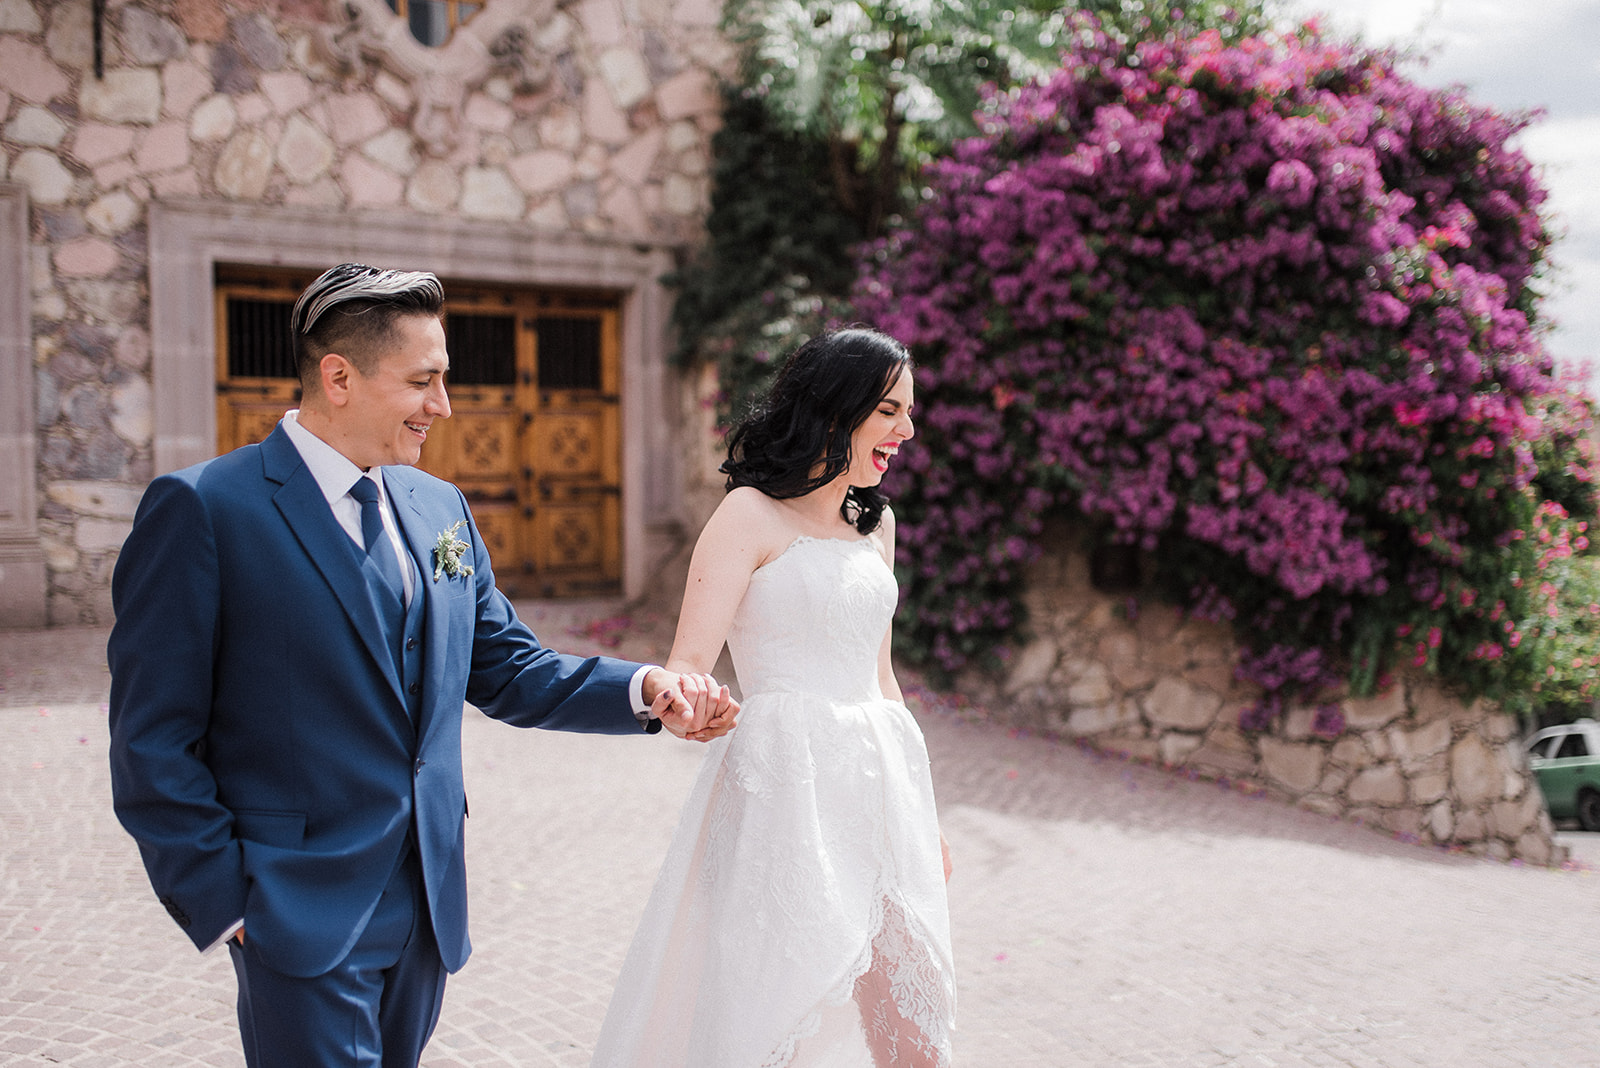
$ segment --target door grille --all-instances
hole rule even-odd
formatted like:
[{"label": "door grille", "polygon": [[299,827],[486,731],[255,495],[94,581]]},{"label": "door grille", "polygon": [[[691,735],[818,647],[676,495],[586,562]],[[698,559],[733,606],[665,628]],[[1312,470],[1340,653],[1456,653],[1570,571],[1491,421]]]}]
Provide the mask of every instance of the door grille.
[{"label": "door grille", "polygon": [[229,297],[227,301],[227,356],[229,377],[298,378],[290,335],[290,316],[293,303],[275,300]]},{"label": "door grille", "polygon": [[538,385],[543,390],[599,390],[602,384],[601,365],[601,322],[596,318],[575,318],[539,316],[535,325],[538,349]]},{"label": "door grille", "polygon": [[445,323],[447,348],[450,359],[449,381],[456,385],[510,385],[514,383],[516,364],[516,316],[451,312]]}]

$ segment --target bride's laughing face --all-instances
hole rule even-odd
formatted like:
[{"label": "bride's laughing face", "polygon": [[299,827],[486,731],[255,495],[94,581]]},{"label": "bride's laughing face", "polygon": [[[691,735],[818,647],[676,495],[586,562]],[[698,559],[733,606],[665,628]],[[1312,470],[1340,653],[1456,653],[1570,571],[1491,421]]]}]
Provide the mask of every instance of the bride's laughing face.
[{"label": "bride's laughing face", "polygon": [[896,456],[901,444],[913,437],[914,429],[911,414],[914,398],[912,372],[906,367],[893,385],[852,435],[850,457],[849,484],[853,486],[877,486]]}]

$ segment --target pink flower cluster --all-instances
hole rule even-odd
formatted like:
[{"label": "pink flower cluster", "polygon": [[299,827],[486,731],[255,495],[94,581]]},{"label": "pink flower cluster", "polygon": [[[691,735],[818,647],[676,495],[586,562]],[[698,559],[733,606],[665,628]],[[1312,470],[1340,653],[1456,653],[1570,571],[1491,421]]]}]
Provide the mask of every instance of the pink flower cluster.
[{"label": "pink flower cluster", "polygon": [[854,311],[909,344],[917,356],[921,430],[912,462],[893,474],[912,643],[951,671],[1005,643],[1018,623],[1018,566],[1033,556],[1044,513],[1067,506],[1098,523],[1112,540],[1154,551],[1163,590],[1213,618],[1232,618],[1250,650],[1242,670],[1270,693],[1323,686],[1345,669],[1369,683],[1393,656],[1396,622],[1444,629],[1424,660],[1482,669],[1506,655],[1473,654],[1504,637],[1482,608],[1517,592],[1483,571],[1523,521],[1536,474],[1537,402],[1556,387],[1534,323],[1533,279],[1549,239],[1538,212],[1545,196],[1528,161],[1508,143],[1521,123],[1403,78],[1388,57],[1303,34],[1227,45],[1215,32],[1123,46],[1085,24],[1054,78],[991,100],[973,137],[927,172],[928,195],[911,221],[863,256]]}]

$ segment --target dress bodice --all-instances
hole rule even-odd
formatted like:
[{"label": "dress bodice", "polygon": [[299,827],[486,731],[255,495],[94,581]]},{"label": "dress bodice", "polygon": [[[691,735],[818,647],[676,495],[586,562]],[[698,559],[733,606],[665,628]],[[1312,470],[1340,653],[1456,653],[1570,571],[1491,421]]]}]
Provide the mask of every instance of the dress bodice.
[{"label": "dress bodice", "polygon": [[877,655],[899,599],[894,575],[871,539],[821,539],[803,535],[796,538],[781,555],[755,571],[727,638],[744,698],[767,692],[814,693],[845,702],[881,698]]}]

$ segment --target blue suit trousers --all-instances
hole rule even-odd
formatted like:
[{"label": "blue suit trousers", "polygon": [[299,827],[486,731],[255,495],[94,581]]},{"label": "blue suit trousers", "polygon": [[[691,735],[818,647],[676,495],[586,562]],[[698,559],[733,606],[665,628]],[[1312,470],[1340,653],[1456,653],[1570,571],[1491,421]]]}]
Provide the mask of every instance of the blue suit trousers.
[{"label": "blue suit trousers", "polygon": [[427,914],[417,855],[408,843],[404,857],[389,882],[367,926],[346,958],[326,974],[310,978],[289,977],[266,966],[248,943],[228,942],[238,981],[238,1018],[248,1068],[415,1068],[439,1018],[447,976]]}]

